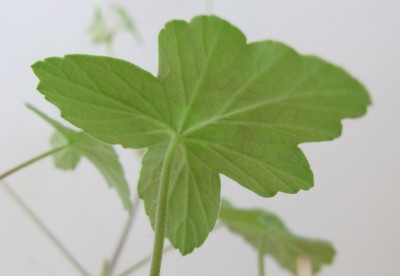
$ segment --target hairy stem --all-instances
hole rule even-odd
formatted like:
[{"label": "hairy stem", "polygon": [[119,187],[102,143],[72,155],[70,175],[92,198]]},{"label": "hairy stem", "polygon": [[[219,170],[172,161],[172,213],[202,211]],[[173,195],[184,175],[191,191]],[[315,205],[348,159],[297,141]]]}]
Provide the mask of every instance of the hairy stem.
[{"label": "hairy stem", "polygon": [[139,199],[136,197],[133,208],[132,213],[130,214],[120,238],[113,255],[109,264],[108,271],[109,269],[109,275],[111,275],[115,269],[116,266],[127,239],[137,213],[137,210],[139,206]]},{"label": "hairy stem", "polygon": [[[141,268],[145,265],[151,260],[152,256],[153,255],[148,255],[139,261],[129,268],[122,272],[119,276],[127,276],[135,272]],[[163,254],[165,254],[171,252],[173,249],[174,248],[170,245],[166,246],[165,246],[163,250]],[[219,229],[221,229],[222,224],[217,224],[214,229],[213,231],[215,231]]]},{"label": "hairy stem", "polygon": [[177,147],[179,146],[181,140],[179,136],[174,136],[167,150],[166,156],[164,161],[161,173],[160,182],[160,186],[159,190],[157,203],[158,203],[157,209],[155,231],[155,236],[153,250],[152,261],[151,265],[150,276],[159,276],[161,267],[163,251],[165,234],[165,230],[167,218],[168,193],[169,187],[169,183],[173,161]]},{"label": "hairy stem", "polygon": [[1,180],[14,173],[36,162],[46,157],[54,154],[64,149],[70,145],[63,145],[65,146],[58,147],[39,155],[17,166],[11,169],[0,175],[0,180]]},{"label": "hairy stem", "polygon": [[[152,259],[152,255],[148,255],[129,268],[123,271],[119,276],[127,276],[135,272],[141,268],[148,263]],[[163,249],[163,254],[165,254],[172,251],[173,249],[173,247],[169,245]]]},{"label": "hairy stem", "polygon": [[32,220],[42,231],[47,237],[60,251],[70,262],[81,274],[81,275],[88,276],[90,275],[77,260],[56,237],[49,229],[30,208],[23,200],[8,184],[4,182],[2,186],[5,190],[14,200],[21,208]]},{"label": "hairy stem", "polygon": [[265,234],[261,234],[258,244],[258,272],[259,276],[265,276]]}]

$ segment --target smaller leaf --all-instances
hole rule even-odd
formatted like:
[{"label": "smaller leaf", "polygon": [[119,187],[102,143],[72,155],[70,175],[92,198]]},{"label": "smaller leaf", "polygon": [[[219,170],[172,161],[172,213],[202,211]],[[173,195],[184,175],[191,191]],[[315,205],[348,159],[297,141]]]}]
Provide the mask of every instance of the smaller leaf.
[{"label": "smaller leaf", "polygon": [[141,37],[135,24],[132,18],[128,13],[122,6],[114,5],[113,8],[119,19],[121,29],[122,29],[129,33],[135,38],[137,42],[141,42]]},{"label": "smaller leaf", "polygon": [[263,235],[264,236],[265,248],[265,254],[271,256],[283,267],[296,274],[296,259],[302,255],[311,259],[313,272],[317,273],[323,265],[332,263],[335,253],[333,246],[328,242],[319,240],[304,238],[293,234],[288,230],[283,222],[276,215],[260,209],[241,209],[235,208],[228,202],[224,199],[220,212],[220,220],[232,231],[244,237],[246,241],[250,243],[256,250]]},{"label": "smaller leaf", "polygon": [[[80,153],[76,151],[74,147],[67,147],[64,151],[58,152],[53,155],[54,163],[57,168],[67,170],[71,170],[75,169],[79,162],[81,157]],[[51,147],[56,148],[65,145],[70,142],[59,132],[55,132],[51,137],[50,141]]]},{"label": "smaller leaf", "polygon": [[56,129],[56,131],[52,136],[50,141],[53,148],[67,145],[67,147],[53,156],[55,166],[60,169],[69,170],[75,169],[78,164],[81,157],[87,158],[100,172],[110,186],[116,189],[122,201],[125,208],[130,212],[132,208],[132,204],[130,198],[130,193],[129,186],[125,178],[122,166],[119,161],[118,156],[112,146],[99,141],[81,131],[74,131],[64,126],[46,115],[28,103],[27,107],[38,115]]},{"label": "smaller leaf", "polygon": [[102,43],[109,44],[111,43],[114,36],[114,32],[108,29],[103,15],[100,8],[96,8],[94,18],[89,30],[90,33],[92,38],[92,42],[95,44],[100,44]]}]

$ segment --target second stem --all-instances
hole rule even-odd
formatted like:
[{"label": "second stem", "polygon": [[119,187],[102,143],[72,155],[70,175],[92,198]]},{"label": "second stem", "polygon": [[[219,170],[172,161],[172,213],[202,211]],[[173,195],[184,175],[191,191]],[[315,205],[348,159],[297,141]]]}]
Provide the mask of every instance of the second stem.
[{"label": "second stem", "polygon": [[265,276],[265,238],[266,234],[262,233],[260,237],[258,243],[258,272],[259,276]]},{"label": "second stem", "polygon": [[160,274],[162,259],[164,245],[165,231],[167,218],[168,196],[169,187],[169,183],[173,161],[177,147],[178,147],[181,141],[180,137],[176,135],[172,138],[167,150],[162,169],[161,173],[160,184],[157,203],[158,203],[156,216],[155,235],[153,250],[152,261],[151,265],[150,276],[159,276]]},{"label": "second stem", "polygon": [[36,162],[46,157],[54,154],[68,147],[70,145],[66,144],[68,145],[61,146],[50,150],[31,159],[9,170],[0,175],[0,180],[1,180],[14,173]]}]

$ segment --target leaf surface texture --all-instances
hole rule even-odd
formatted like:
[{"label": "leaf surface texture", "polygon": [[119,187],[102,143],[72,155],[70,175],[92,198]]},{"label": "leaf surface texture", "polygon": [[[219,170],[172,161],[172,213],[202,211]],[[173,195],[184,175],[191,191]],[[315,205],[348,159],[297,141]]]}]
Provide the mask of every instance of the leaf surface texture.
[{"label": "leaf surface texture", "polygon": [[247,188],[262,196],[271,197],[278,192],[293,193],[313,187],[313,177],[310,167],[303,153],[298,147],[300,143],[331,140],[341,135],[341,119],[363,116],[370,101],[367,93],[362,85],[343,70],[316,57],[301,55],[286,45],[273,41],[247,43],[244,35],[234,26],[216,16],[199,16],[190,22],[172,21],[166,24],[159,34],[159,69],[157,77],[128,62],[108,57],[80,55],[69,55],[62,58],[48,58],[33,65],[33,70],[40,80],[38,90],[51,102],[60,108],[63,117],[89,134],[107,143],[118,144],[128,148],[148,148],[143,164],[138,190],[141,198],[145,200],[146,210],[154,225],[161,171],[167,147],[178,138],[181,142],[174,157],[169,192],[167,237],[185,255],[202,244],[214,225],[218,214],[220,182],[218,175],[222,173]]}]

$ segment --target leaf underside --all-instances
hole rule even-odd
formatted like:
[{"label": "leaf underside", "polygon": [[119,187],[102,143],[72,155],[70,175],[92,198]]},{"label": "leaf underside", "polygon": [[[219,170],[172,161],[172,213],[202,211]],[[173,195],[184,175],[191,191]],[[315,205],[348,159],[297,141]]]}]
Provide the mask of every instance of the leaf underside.
[{"label": "leaf underside", "polygon": [[273,214],[260,209],[240,209],[229,206],[221,207],[219,218],[233,232],[241,236],[257,250],[261,236],[263,236],[265,254],[271,256],[284,268],[296,275],[296,259],[299,257],[307,257],[311,260],[313,273],[317,273],[323,265],[332,264],[335,254],[335,250],[329,242],[318,240],[300,237],[291,233],[277,216]]},{"label": "leaf underside", "polygon": [[132,209],[129,186],[125,178],[123,169],[121,164],[120,164],[118,156],[113,147],[95,139],[86,134],[81,131],[75,131],[64,126],[46,115],[31,105],[27,105],[29,109],[30,109],[51,125],[56,131],[51,137],[50,142],[53,148],[55,148],[67,145],[63,150],[56,153],[53,156],[54,163],[57,168],[65,170],[72,170],[76,168],[79,162],[81,157],[87,158],[98,170],[102,174],[109,186],[116,189],[126,210],[131,211]]},{"label": "leaf underside", "polygon": [[301,189],[306,190],[313,186],[313,176],[308,163],[298,144],[308,142],[331,140],[341,135],[341,119],[359,117],[365,113],[369,98],[363,86],[343,70],[316,57],[301,55],[282,43],[271,41],[263,41],[246,44],[245,36],[235,27],[215,16],[199,16],[190,21],[170,21],[159,34],[159,71],[157,77],[126,61],[105,57],[81,55],[69,55],[62,58],[49,58],[34,64],[32,68],[40,80],[38,90],[51,102],[60,108],[63,117],[89,134],[107,143],[118,144],[128,148],[148,148],[143,164],[138,188],[139,196],[144,199],[147,213],[153,225],[156,212],[160,173],[168,145],[179,136],[181,142],[173,160],[168,203],[167,236],[173,245],[185,255],[202,244],[215,224],[219,207],[220,173],[225,175],[261,196],[272,197],[278,192],[295,193]]}]

